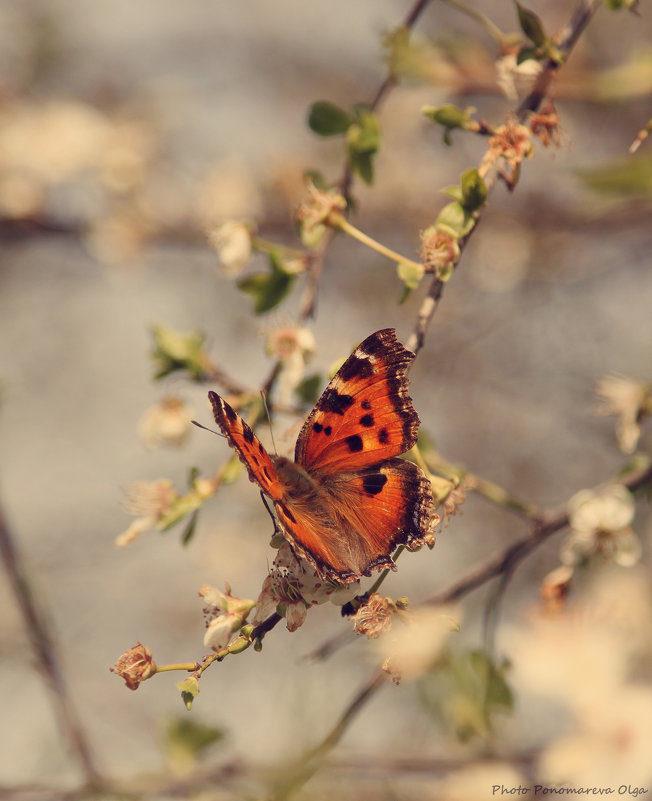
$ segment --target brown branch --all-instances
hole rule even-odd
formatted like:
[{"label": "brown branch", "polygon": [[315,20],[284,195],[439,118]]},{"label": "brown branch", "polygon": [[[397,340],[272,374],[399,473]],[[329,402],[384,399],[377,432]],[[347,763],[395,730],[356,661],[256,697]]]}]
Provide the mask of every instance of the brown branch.
[{"label": "brown branch", "polygon": [[[513,571],[516,565],[553,535],[568,526],[569,520],[565,505],[556,510],[543,514],[540,519],[534,521],[530,534],[518,540],[476,567],[445,589],[428,599],[424,603],[434,605],[446,604],[458,600],[495,577]],[[633,491],[652,482],[652,464],[623,476],[618,483]]]},{"label": "brown branch", "polygon": [[63,676],[54,640],[43,612],[39,607],[30,584],[28,576],[19,556],[2,508],[0,508],[0,554],[9,578],[15,599],[23,620],[23,624],[35,656],[39,670],[50,692],[53,705],[60,726],[83,772],[86,783],[91,786],[100,784],[100,776],[95,764],[89,743],[73,704]]}]

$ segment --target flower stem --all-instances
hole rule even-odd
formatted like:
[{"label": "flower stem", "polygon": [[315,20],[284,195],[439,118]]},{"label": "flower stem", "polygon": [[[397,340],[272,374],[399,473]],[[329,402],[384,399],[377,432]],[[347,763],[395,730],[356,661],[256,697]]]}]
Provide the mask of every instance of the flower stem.
[{"label": "flower stem", "polygon": [[331,212],[328,217],[328,223],[331,227],[338,228],[382,255],[397,263],[402,263],[421,268],[422,264],[406,258],[394,251],[378,242],[352,225],[344,216],[337,212]]}]

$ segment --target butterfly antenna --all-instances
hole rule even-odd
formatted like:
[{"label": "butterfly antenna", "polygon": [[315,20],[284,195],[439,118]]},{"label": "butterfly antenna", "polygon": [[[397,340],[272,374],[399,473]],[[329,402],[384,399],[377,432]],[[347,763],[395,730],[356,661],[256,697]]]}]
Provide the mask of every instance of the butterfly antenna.
[{"label": "butterfly antenna", "polygon": [[270,428],[270,435],[274,452],[277,456],[278,453],[275,442],[272,423],[271,416],[269,408],[267,401],[267,394],[264,389],[260,391],[260,392],[263,403],[268,421]]},{"label": "butterfly antenna", "polygon": [[223,438],[226,436],[222,433],[213,429],[211,429],[198,422],[194,420],[190,421],[196,426],[207,431]]}]

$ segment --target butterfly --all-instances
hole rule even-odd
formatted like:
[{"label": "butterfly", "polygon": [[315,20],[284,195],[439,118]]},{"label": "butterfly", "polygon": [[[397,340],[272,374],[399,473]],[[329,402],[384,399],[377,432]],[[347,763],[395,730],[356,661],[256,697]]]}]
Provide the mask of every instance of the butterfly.
[{"label": "butterfly", "polygon": [[420,468],[412,462],[397,458],[416,443],[419,419],[408,393],[407,369],[416,356],[397,340],[395,330],[387,327],[370,335],[353,351],[330,382],[305,422],[296,441],[294,459],[269,454],[246,422],[216,392],[208,392],[215,420],[247,469],[250,479],[271,499],[278,522],[295,555],[311,563],[324,579],[345,585],[377,570],[395,567],[390,554],[402,543],[412,550],[431,540],[430,530],[435,516],[430,482]]}]

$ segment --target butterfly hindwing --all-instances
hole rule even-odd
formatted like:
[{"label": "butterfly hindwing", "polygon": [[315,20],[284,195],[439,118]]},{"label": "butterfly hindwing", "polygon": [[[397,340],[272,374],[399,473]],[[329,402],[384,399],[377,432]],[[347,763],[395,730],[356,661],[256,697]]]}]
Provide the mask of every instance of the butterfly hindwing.
[{"label": "butterfly hindwing", "polygon": [[325,477],[322,483],[323,496],[305,508],[290,507],[280,501],[275,504],[278,519],[295,552],[312,563],[325,578],[344,583],[358,579],[376,569],[394,568],[390,554],[401,544],[416,548],[424,544],[430,531],[434,516],[430,483],[419,467],[410,462],[395,458],[355,473],[346,473]]},{"label": "butterfly hindwing", "polygon": [[272,498],[279,497],[281,493],[277,473],[271,458],[251,428],[221,396],[211,391],[209,397],[212,407],[215,420],[226,437],[230,445],[237,453],[241,461],[247,469],[251,481],[255,483]]},{"label": "butterfly hindwing", "polygon": [[367,337],[344,363],[324,392],[303,426],[296,445],[295,460],[309,470],[330,474],[369,466],[406,452],[416,442],[419,419],[408,394],[406,372],[415,356],[397,340],[394,329],[383,329]]}]

